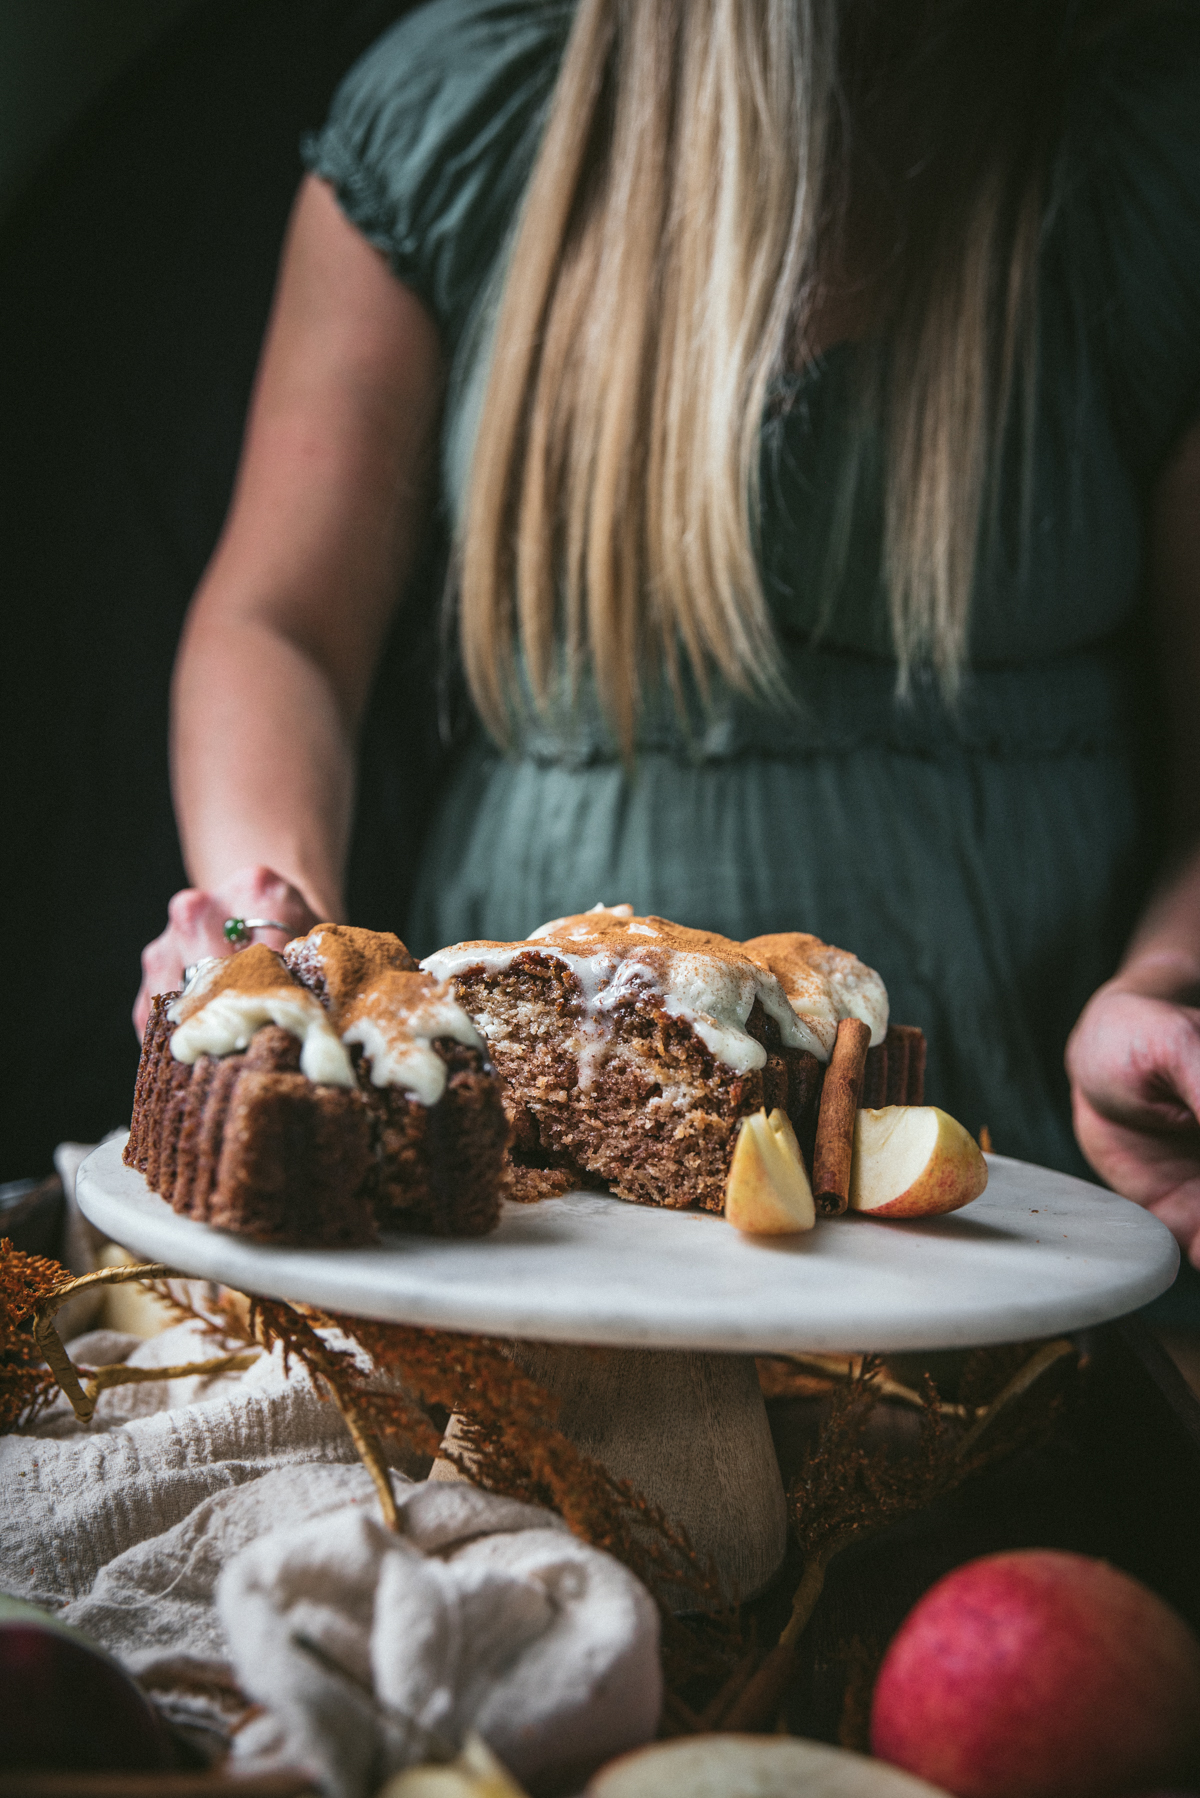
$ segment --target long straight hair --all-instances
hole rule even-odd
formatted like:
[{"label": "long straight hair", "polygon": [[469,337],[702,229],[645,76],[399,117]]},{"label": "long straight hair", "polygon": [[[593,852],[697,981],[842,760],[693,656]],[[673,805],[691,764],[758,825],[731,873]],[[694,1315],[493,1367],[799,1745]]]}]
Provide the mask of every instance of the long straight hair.
[{"label": "long straight hair", "polygon": [[[901,57],[852,58],[898,0],[854,12],[845,0],[581,0],[513,246],[471,472],[460,555],[460,639],[467,680],[484,722],[504,741],[521,696],[518,664],[538,706],[589,668],[620,745],[632,751],[645,670],[666,670],[678,696],[685,661],[705,693],[713,669],[736,689],[781,701],[787,689],[756,560],[761,425],[771,379],[808,356],[805,332],[853,200],[850,168],[872,161],[871,118],[929,118],[906,143],[911,167],[887,191],[895,242],[886,246],[862,393],[885,444],[884,572],[901,685],[916,664],[929,664],[952,695],[964,665],[973,570],[1014,390],[1031,394],[1036,275],[1052,107],[1028,90],[1055,61],[1053,1],[934,0]],[[854,457],[849,460],[839,515],[853,512]]]}]

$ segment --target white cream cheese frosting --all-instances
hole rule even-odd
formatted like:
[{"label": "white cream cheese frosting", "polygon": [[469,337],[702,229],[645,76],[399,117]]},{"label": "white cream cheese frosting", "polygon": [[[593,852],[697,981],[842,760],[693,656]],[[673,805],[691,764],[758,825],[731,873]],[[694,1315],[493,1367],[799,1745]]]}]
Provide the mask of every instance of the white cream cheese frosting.
[{"label": "white cream cheese frosting", "polygon": [[[198,964],[190,981],[168,1010],[168,1016],[177,1026],[169,1042],[174,1059],[190,1065],[202,1055],[220,1057],[247,1048],[254,1033],[265,1024],[276,1024],[301,1041],[300,1070],[315,1083],[351,1088],[356,1084],[351,1059],[319,1002],[291,976],[280,958],[260,944],[231,958],[207,958]],[[277,965],[277,980],[272,982],[262,957],[270,956]]]},{"label": "white cream cheese frosting", "polygon": [[[866,1015],[874,1041],[882,1040],[887,1021],[887,994],[879,977],[852,956],[797,933],[769,941],[793,945],[793,953],[781,959],[787,978],[756,949],[710,933],[687,929],[656,917],[635,917],[629,905],[599,906],[587,913],[551,920],[520,943],[466,942],[438,951],[421,962],[425,971],[450,982],[476,967],[491,973],[506,972],[520,956],[535,953],[557,961],[573,974],[580,996],[579,1029],[585,1040],[579,1059],[580,1084],[586,1087],[604,1056],[614,1008],[640,992],[652,993],[666,1014],[685,1018],[716,1059],[741,1075],[766,1064],[767,1049],[744,1029],[756,999],[777,1024],[784,1044],[828,1061],[840,1017]],[[812,945],[807,961],[794,945]],[[482,1030],[488,1035],[488,1020],[479,1018]]]},{"label": "white cream cheese frosting", "polygon": [[448,988],[420,974],[388,975],[356,1000],[342,1017],[342,1043],[360,1045],[369,1064],[372,1084],[378,1087],[396,1086],[427,1107],[435,1105],[445,1092],[448,1076],[445,1062],[432,1045],[439,1039],[449,1039],[483,1052],[484,1041]]},{"label": "white cream cheese frosting", "polygon": [[854,1016],[869,1026],[871,1047],[883,1042],[888,1027],[889,1005],[887,991],[880,976],[851,953],[832,946],[807,933],[791,932],[751,939],[743,945],[747,953],[774,972],[782,984],[790,1004],[817,1042],[812,1051],[821,1061],[828,1061],[841,1019]]},{"label": "white cream cheese frosting", "polygon": [[[171,1037],[171,1052],[178,1061],[192,1064],[200,1055],[222,1056],[247,1048],[255,1031],[267,1023],[281,1026],[301,1042],[300,1069],[313,1082],[354,1088],[357,1084],[349,1047],[361,1046],[374,1087],[396,1087],[426,1107],[437,1103],[447,1088],[447,1068],[433,1043],[445,1038],[483,1052],[485,1043],[448,988],[420,971],[398,939],[341,926],[322,926],[288,946],[282,957],[260,944],[227,958],[208,958],[197,964],[186,987],[169,1009],[169,1019],[178,1026]],[[324,1005],[298,976],[302,974],[325,995]]]},{"label": "white cream cheese frosting", "polygon": [[[741,943],[654,917],[636,917],[629,905],[599,905],[589,912],[548,921],[520,943],[469,942],[452,945],[424,959],[418,972],[399,940],[329,924],[290,944],[283,958],[263,945],[198,964],[185,990],[171,1006],[171,1053],[183,1063],[246,1049],[256,1029],[276,1023],[301,1041],[300,1069],[314,1082],[352,1088],[356,1082],[348,1047],[361,1047],[375,1087],[397,1087],[425,1106],[437,1103],[446,1088],[447,1070],[433,1043],[445,1038],[478,1050],[503,1027],[483,1014],[473,1023],[453,996],[452,983],[472,968],[504,973],[522,955],[545,956],[570,970],[580,997],[575,1024],[580,1084],[587,1088],[608,1052],[616,1009],[632,999],[649,994],[667,1015],[684,1019],[717,1060],[739,1075],[765,1066],[768,1051],[745,1027],[756,1000],[775,1021],[784,1045],[828,1062],[841,1018],[858,1017],[870,1027],[872,1046],[884,1040],[889,1004],[881,977],[852,955],[803,932],[782,933]],[[323,1006],[296,973],[318,985],[327,1001]]]}]

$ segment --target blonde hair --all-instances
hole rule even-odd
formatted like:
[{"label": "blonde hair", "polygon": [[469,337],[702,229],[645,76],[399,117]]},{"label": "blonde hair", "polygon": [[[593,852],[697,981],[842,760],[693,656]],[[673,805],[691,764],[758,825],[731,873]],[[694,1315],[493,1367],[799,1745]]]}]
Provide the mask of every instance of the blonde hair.
[{"label": "blonde hair", "polygon": [[[643,668],[666,670],[679,698],[682,656],[705,693],[713,668],[735,689],[781,701],[787,688],[756,561],[761,424],[771,379],[806,353],[805,324],[821,292],[821,255],[840,229],[842,180],[836,150],[849,142],[838,58],[842,0],[581,0],[514,243],[473,461],[460,555],[460,639],[467,680],[484,722],[503,741],[520,698],[518,656],[535,703],[544,708],[564,677],[572,689],[587,667],[625,752],[635,740]],[[886,450],[884,569],[902,685],[914,664],[929,662],[952,693],[963,666],[977,543],[1017,368],[1031,372],[1031,315],[1041,203],[1037,181],[1017,183],[1001,155],[984,159],[953,232],[937,231],[903,267],[889,294],[885,355],[867,356],[869,403],[883,427]],[[849,519],[856,471],[850,458],[839,513]]]}]

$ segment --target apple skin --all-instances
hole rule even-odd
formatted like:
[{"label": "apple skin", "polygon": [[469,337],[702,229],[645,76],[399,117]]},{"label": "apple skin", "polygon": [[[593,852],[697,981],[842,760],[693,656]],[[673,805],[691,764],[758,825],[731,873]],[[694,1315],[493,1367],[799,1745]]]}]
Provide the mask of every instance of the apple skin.
[{"label": "apple skin", "polygon": [[[955,1211],[981,1195],[988,1182],[988,1167],[976,1141],[958,1121],[938,1107],[888,1107],[877,1110],[860,1110],[856,1116],[849,1202],[849,1209],[876,1218],[912,1219]],[[880,1134],[896,1123],[902,1128],[918,1123],[934,1126],[925,1162],[903,1186],[880,1203],[877,1197],[893,1165],[886,1141],[879,1142]]]},{"label": "apple skin", "polygon": [[794,1130],[785,1113],[775,1108],[768,1117],[764,1109],[742,1119],[726,1182],[724,1212],[727,1221],[742,1233],[752,1235],[791,1235],[814,1228],[816,1216],[811,1187]]},{"label": "apple skin", "polygon": [[175,1764],[168,1736],[152,1706],[117,1662],[82,1632],[70,1628],[32,1606],[4,1597],[0,1606],[0,1768],[7,1770],[155,1772]]},{"label": "apple skin", "polygon": [[1192,1777],[1200,1745],[1200,1642],[1182,1618],[1139,1582],[1101,1561],[1062,1552],[1019,1550],[967,1563],[938,1582],[908,1615],[884,1657],[872,1701],[872,1753],[962,1798],[1115,1798]]}]

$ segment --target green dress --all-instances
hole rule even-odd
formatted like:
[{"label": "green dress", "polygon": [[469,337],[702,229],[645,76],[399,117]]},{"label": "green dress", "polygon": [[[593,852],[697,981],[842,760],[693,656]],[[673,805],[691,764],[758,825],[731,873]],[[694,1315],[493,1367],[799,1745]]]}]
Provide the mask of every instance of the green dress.
[{"label": "green dress", "polygon": [[[502,756],[479,731],[456,754],[424,849],[408,937],[419,954],[456,939],[521,937],[543,920],[605,900],[743,938],[798,927],[853,950],[885,976],[895,1020],[922,1025],[929,1039],[928,1094],[1010,1155],[1084,1172],[1071,1132],[1062,1045],[1085,999],[1113,969],[1153,868],[1154,709],[1139,605],[1147,496],[1171,446],[1200,405],[1200,18],[1188,5],[1099,52],[1072,94],[1042,257],[1032,547],[1021,559],[1016,478],[1003,484],[998,546],[976,575],[968,695],[952,715],[925,686],[900,705],[879,570],[880,484],[864,484],[846,576],[818,641],[818,592],[853,381],[853,346],[837,347],[775,396],[763,429],[762,569],[797,703],[780,713],[724,692],[682,724],[664,697],[646,706],[633,771],[624,768],[593,700],[525,726],[515,752]],[[449,516],[459,516],[507,241],[532,163],[573,11],[563,0],[434,0],[384,35],[344,80],[324,129],[306,141],[305,159],[436,316],[453,366],[442,453]]]}]

